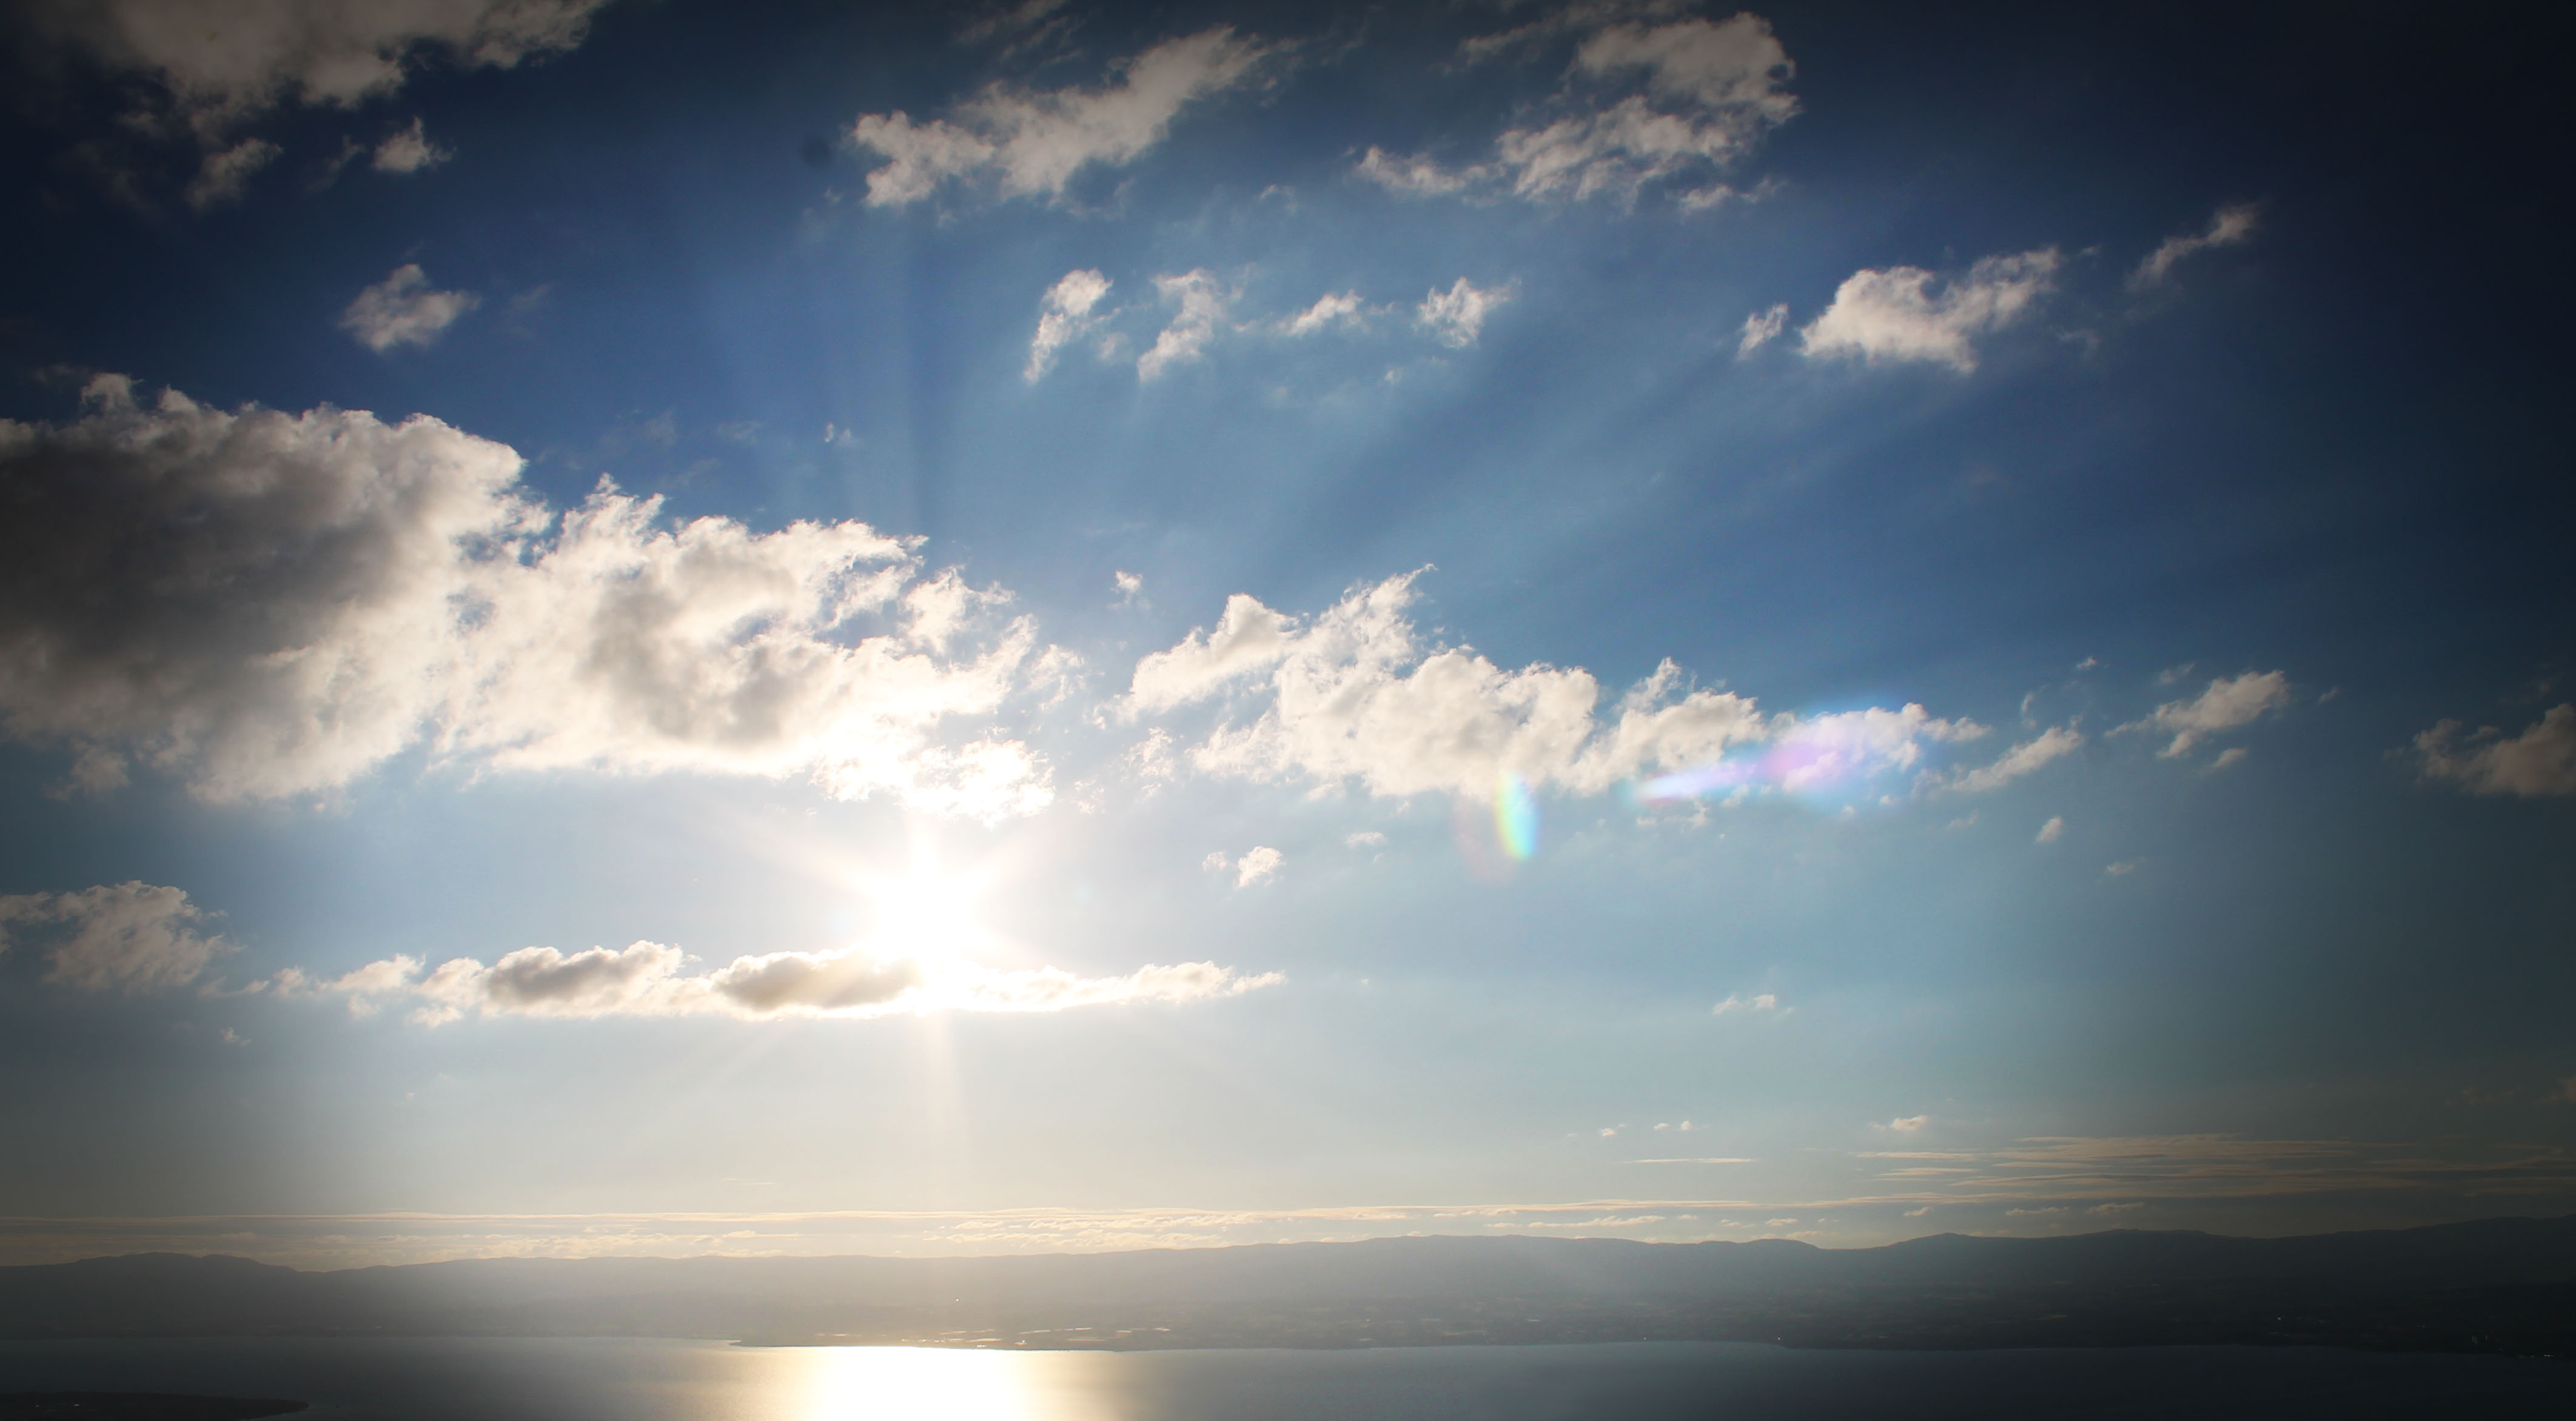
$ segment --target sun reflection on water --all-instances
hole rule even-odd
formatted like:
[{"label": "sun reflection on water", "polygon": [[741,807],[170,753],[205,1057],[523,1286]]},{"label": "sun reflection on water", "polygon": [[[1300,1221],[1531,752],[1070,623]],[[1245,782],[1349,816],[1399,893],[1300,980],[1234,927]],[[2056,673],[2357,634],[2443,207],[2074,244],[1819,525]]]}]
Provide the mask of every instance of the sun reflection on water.
[{"label": "sun reflection on water", "polygon": [[1084,1355],[902,1347],[812,1348],[813,1369],[801,1404],[775,1421],[1113,1421],[1118,1414],[1075,1363],[1089,1359]]}]

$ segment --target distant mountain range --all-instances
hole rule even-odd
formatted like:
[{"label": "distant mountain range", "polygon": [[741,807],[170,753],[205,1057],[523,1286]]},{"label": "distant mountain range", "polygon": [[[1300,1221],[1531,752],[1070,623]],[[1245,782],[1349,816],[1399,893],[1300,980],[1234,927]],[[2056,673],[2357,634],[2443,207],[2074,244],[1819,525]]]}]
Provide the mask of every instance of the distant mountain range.
[{"label": "distant mountain range", "polygon": [[1117,1253],[934,1259],[874,1258],[498,1259],[310,1273],[233,1257],[149,1254],[0,1269],[0,1337],[445,1334],[715,1337],[761,1344],[889,1344],[1045,1348],[1332,1347],[1635,1340],[1752,1340],[1803,1346],[1925,1348],[2254,1343],[2576,1356],[2576,1215],[2275,1239],[2122,1230],[2036,1240],[1937,1235],[1879,1248],[1832,1250],[1784,1240],[1677,1245],[1608,1240],[1435,1237]]}]

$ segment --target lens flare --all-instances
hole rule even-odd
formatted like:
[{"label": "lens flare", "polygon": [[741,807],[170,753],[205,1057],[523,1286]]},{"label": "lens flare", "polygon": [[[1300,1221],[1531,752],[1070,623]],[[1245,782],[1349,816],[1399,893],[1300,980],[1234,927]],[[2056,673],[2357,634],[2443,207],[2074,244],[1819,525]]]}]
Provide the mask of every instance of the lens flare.
[{"label": "lens flare", "polygon": [[1505,856],[1514,861],[1525,862],[1532,858],[1538,848],[1540,825],[1539,806],[1529,786],[1519,774],[1507,770],[1500,774],[1494,801],[1494,823],[1496,842]]}]

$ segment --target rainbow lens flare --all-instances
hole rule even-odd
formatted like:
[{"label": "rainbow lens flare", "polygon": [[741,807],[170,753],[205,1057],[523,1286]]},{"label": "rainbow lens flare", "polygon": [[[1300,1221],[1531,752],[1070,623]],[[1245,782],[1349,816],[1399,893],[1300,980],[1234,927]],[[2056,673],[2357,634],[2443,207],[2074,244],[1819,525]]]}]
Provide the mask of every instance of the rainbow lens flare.
[{"label": "rainbow lens flare", "polygon": [[1494,801],[1495,842],[1510,860],[1525,862],[1532,858],[1538,848],[1540,823],[1539,806],[1527,782],[1516,773],[1507,770],[1500,773]]}]

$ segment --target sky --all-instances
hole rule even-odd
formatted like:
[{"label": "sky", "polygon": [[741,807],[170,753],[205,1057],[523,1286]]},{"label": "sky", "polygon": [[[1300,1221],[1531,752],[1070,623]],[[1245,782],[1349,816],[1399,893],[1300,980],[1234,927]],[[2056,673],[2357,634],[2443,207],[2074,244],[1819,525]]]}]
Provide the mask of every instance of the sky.
[{"label": "sky", "polygon": [[321,1267],[505,1254],[988,1253],[1460,1233],[1875,1244],[1919,1235],[2177,1227],[2269,1235],[2576,1210],[2576,524],[2566,387],[2565,24],[2532,8],[2160,7],[1578,4],[722,6],[686,0],[30,1],[9,13],[0,353],[0,1262],[173,1248]]}]

